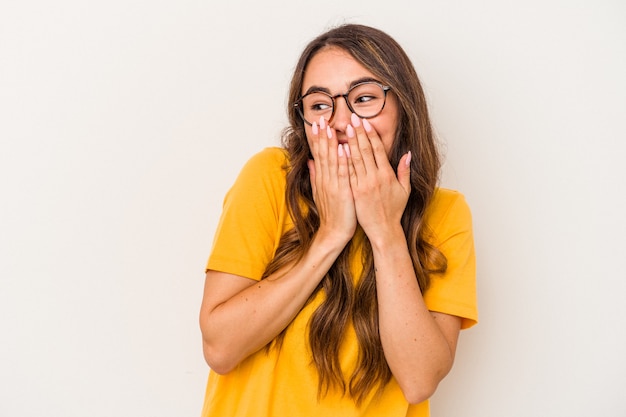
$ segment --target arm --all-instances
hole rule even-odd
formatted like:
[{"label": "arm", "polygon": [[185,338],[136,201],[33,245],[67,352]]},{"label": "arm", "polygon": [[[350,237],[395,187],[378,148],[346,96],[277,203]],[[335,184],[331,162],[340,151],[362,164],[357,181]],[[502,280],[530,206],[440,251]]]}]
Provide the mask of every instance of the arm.
[{"label": "arm", "polygon": [[402,230],[400,227],[396,233],[390,233],[389,240],[382,240],[372,244],[376,271],[380,334],[385,356],[392,372],[410,403],[419,403],[429,398],[435,391],[440,381],[447,375],[453,364],[461,321],[459,317],[428,311],[417,282]]},{"label": "arm", "polygon": [[217,373],[227,373],[244,359],[270,342],[294,319],[353,235],[356,228],[356,216],[350,191],[346,156],[338,152],[338,144],[332,133],[315,125],[309,143],[315,159],[308,163],[313,194],[320,220],[320,226],[304,256],[297,262],[258,282],[241,276],[208,270],[200,316],[200,325],[203,337],[203,351],[207,362]]},{"label": "arm", "polygon": [[349,167],[351,188],[353,193],[358,220],[371,242],[376,273],[380,336],[386,359],[393,374],[408,401],[412,403],[419,403],[431,396],[438,384],[452,367],[461,320],[457,317],[428,311],[419,288],[400,221],[410,192],[410,153],[401,158],[396,174],[389,164],[383,144],[367,121],[353,120],[355,134],[349,140],[351,155]]},{"label": "arm", "polygon": [[263,347],[272,340],[293,320],[341,251],[344,245],[318,234],[314,239],[311,247],[300,262],[263,280],[259,281],[217,271],[207,271],[203,298],[200,314],[200,326],[203,338],[203,350],[205,359],[211,368],[219,373],[228,373],[245,358]]}]

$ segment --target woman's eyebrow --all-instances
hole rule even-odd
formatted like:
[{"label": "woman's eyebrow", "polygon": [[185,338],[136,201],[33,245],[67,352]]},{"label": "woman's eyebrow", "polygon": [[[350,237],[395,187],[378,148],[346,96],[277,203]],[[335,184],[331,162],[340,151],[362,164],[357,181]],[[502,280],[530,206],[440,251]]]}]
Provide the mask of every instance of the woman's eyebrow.
[{"label": "woman's eyebrow", "polygon": [[314,85],[310,87],[309,88],[303,95],[303,96],[309,94],[313,92],[322,92],[326,93],[330,95],[331,94],[329,89],[324,87]]},{"label": "woman's eyebrow", "polygon": [[[361,77],[361,78],[351,81],[348,86],[348,90],[358,84],[366,82],[374,82],[382,84],[378,79],[371,77]],[[303,95],[309,94],[313,92],[323,92],[332,95],[329,89],[321,86],[314,85],[309,87]]]},{"label": "woman's eyebrow", "polygon": [[361,78],[360,78],[351,82],[349,86],[349,89],[355,86],[355,85],[367,82],[375,82],[381,84],[382,84],[380,81],[372,77],[363,77]]}]

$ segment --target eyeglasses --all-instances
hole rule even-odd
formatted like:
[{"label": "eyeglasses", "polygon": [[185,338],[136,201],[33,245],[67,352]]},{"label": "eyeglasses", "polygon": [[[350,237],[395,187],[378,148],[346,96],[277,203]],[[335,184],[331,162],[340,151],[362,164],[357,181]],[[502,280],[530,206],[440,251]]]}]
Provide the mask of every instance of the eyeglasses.
[{"label": "eyeglasses", "polygon": [[385,105],[387,93],[392,87],[382,85],[378,82],[368,81],[357,84],[352,87],[344,94],[338,94],[334,96],[322,91],[314,91],[306,94],[293,104],[298,111],[304,122],[310,125],[319,120],[322,115],[326,121],[330,122],[334,115],[336,108],[336,104],[335,100],[340,97],[343,97],[349,109],[358,116],[365,119],[374,117],[381,113]]}]

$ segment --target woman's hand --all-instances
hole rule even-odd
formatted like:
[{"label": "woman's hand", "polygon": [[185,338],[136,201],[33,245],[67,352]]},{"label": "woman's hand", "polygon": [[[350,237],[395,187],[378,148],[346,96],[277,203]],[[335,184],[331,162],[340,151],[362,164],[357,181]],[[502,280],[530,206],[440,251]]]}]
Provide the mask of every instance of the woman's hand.
[{"label": "woman's hand", "polygon": [[358,221],[372,243],[386,239],[388,232],[400,226],[400,222],[410,194],[410,166],[411,156],[410,152],[402,157],[397,168],[397,174],[390,165],[385,148],[379,136],[366,119],[360,120],[356,115],[352,114],[352,125],[347,128],[350,152],[348,164],[350,183]]},{"label": "woman's hand", "polygon": [[318,212],[320,220],[320,227],[318,231],[318,236],[337,238],[345,244],[352,238],[355,232],[357,223],[354,200],[350,188],[350,181],[348,167],[348,159],[343,146],[338,144],[336,132],[328,126],[324,118],[320,118],[320,124],[314,123],[308,138],[310,148],[314,159],[308,161],[313,196]]},{"label": "woman's hand", "polygon": [[410,194],[410,168],[411,154],[407,153],[400,159],[396,174],[390,164],[384,145],[375,130],[365,119],[361,121],[356,115],[352,115],[352,126],[346,129],[351,153],[348,162],[351,187],[355,203],[357,218],[371,243],[376,277],[379,327],[381,342],[385,357],[393,375],[409,403],[417,404],[430,397],[443,377],[447,374],[453,363],[461,320],[457,317],[429,311],[423,299],[401,224],[401,219]]}]

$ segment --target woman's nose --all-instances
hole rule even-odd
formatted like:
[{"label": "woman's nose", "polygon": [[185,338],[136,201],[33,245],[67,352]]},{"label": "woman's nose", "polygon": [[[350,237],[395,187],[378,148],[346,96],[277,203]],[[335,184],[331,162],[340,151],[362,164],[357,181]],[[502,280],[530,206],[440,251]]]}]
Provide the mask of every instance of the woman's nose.
[{"label": "woman's nose", "polygon": [[352,112],[348,106],[345,97],[339,97],[335,99],[335,111],[332,119],[329,125],[334,129],[339,132],[345,133],[347,127],[350,123],[351,117]]}]

